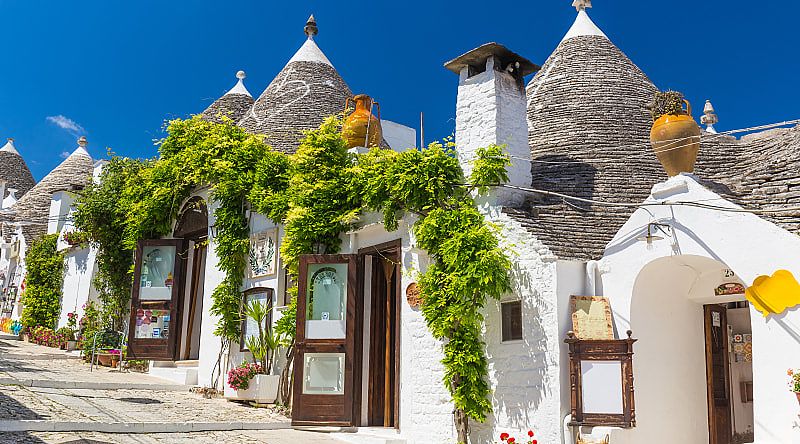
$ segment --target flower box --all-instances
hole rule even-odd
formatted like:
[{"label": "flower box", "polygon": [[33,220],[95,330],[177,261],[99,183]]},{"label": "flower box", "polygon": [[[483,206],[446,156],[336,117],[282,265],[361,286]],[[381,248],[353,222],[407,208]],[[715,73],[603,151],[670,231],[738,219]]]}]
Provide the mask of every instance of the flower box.
[{"label": "flower box", "polygon": [[96,354],[97,360],[97,361],[100,365],[108,367],[112,366],[112,361],[113,355],[109,353],[98,353],[100,354]]},{"label": "flower box", "polygon": [[69,352],[76,350],[77,346],[77,341],[73,340],[69,340],[65,342],[66,346],[66,350]]},{"label": "flower box", "polygon": [[247,389],[241,390],[235,390],[226,382],[224,388],[224,397],[230,400],[253,401],[260,404],[270,404],[276,402],[280,380],[280,375],[270,375],[256,374],[250,381]]}]

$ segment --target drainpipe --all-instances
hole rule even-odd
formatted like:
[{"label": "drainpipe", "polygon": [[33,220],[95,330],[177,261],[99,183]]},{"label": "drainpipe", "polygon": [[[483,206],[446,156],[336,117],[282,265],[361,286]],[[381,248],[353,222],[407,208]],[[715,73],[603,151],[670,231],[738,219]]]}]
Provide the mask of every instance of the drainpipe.
[{"label": "drainpipe", "polygon": [[571,414],[567,414],[564,418],[563,423],[563,444],[575,444],[573,439],[571,427],[568,425],[571,421]]},{"label": "drainpipe", "polygon": [[586,263],[587,289],[587,296],[597,296],[597,291],[596,278],[598,267],[598,262],[595,260],[591,260]]}]

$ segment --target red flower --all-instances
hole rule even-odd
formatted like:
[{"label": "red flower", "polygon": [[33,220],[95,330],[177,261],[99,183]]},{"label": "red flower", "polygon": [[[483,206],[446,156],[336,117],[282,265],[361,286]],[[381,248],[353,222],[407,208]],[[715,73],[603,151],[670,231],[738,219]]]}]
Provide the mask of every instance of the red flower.
[{"label": "red flower", "polygon": [[534,432],[531,430],[528,431],[528,436],[532,438],[534,436]]},{"label": "red flower", "polygon": [[509,438],[507,442],[510,444],[516,443],[515,442],[515,438],[511,437],[512,438]]},{"label": "red flower", "polygon": [[509,434],[504,432],[500,434],[500,440],[502,441],[506,441],[509,437],[510,436]]},{"label": "red flower", "polygon": [[538,440],[535,440],[535,439],[531,441],[530,444],[538,444]]}]

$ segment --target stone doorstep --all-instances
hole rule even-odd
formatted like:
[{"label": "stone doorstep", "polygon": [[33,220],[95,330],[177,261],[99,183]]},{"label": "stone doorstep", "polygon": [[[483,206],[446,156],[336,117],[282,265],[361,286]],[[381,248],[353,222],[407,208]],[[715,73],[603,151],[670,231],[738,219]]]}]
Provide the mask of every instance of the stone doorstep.
[{"label": "stone doorstep", "polygon": [[0,377],[0,385],[15,385],[29,387],[49,388],[60,389],[80,389],[103,390],[143,390],[166,391],[189,391],[190,386],[173,384],[122,383],[101,382],[62,381],[50,380],[20,379],[4,377]]},{"label": "stone doorstep", "polygon": [[193,422],[184,423],[148,422],[141,422],[135,423],[121,422],[56,421],[40,420],[0,420],[0,431],[7,432],[87,432],[132,434],[155,433],[184,433],[216,431],[263,430],[277,430],[290,429],[292,425],[288,422],[267,423],[263,422]]}]

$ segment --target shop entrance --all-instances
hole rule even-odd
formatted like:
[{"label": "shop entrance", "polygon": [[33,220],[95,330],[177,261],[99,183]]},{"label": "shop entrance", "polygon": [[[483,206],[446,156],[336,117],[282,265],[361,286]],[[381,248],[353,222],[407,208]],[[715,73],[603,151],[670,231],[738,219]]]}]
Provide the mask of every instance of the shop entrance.
[{"label": "shop entrance", "polygon": [[359,249],[358,254],[332,255],[304,255],[300,257],[294,378],[292,425],[370,426],[397,428],[399,423],[399,341],[401,267],[400,262],[400,241]]},{"label": "shop entrance", "polygon": [[754,439],[753,433],[752,364],[752,342],[749,305],[745,302],[733,302],[725,304],[704,305],[704,320],[709,429],[709,443],[714,444],[728,444],[751,443]]},{"label": "shop entrance", "polygon": [[364,376],[362,388],[361,424],[365,426],[390,427],[399,427],[399,357],[400,271],[400,241],[389,243],[364,249],[359,252],[364,265],[363,346],[361,369]]},{"label": "shop entrance", "polygon": [[129,358],[165,361],[196,360],[199,355],[203,292],[203,285],[208,227],[208,216],[206,204],[202,198],[196,197],[189,200],[182,209],[174,230],[172,239],[157,239],[140,241],[136,252],[128,348]]}]

